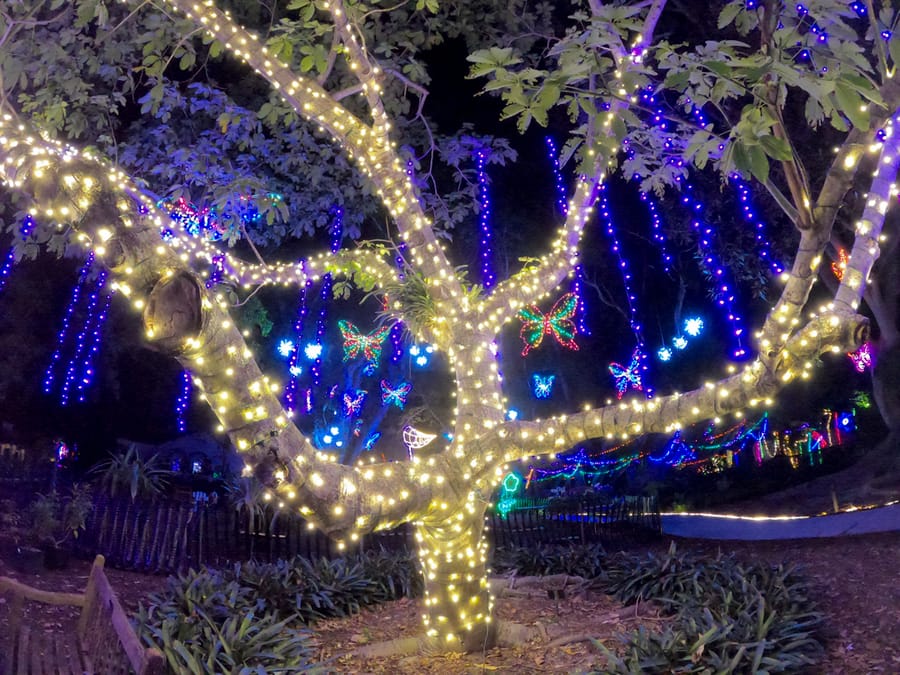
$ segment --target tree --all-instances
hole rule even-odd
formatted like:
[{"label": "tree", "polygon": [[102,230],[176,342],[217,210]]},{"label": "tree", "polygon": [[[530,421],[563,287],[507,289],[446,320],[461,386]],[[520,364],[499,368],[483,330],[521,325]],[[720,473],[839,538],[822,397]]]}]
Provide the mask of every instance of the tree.
[{"label": "tree", "polygon": [[[518,40],[513,32],[503,45],[474,52],[472,75],[484,78],[522,128],[563,112],[572,122],[565,153],[578,175],[565,218],[548,250],[487,291],[466,281],[452,264],[432,214],[443,215],[432,193],[408,175],[408,153],[393,140],[422,86],[389,66],[397,52],[375,52],[390,11],[337,0],[291,3],[294,11],[264,43],[212,3],[166,2],[185,19],[140,12],[154,31],[130,37],[144,45],[153,79],[162,77],[169,60],[224,53],[248,64],[276,93],[258,112],[286,125],[287,141],[247,128],[233,139],[237,145],[254,133],[275,166],[282,152],[296,152],[317,131],[331,137],[327,160],[369,186],[399,237],[396,247],[379,242],[295,263],[246,262],[214,245],[176,233],[147,191],[90,148],[79,150],[32,132],[32,123],[59,133],[71,129],[77,116],[41,102],[52,93],[18,60],[19,72],[3,74],[8,88],[26,79],[16,112],[8,94],[0,136],[0,176],[9,191],[40,220],[81,240],[103,260],[120,293],[141,313],[149,342],[187,368],[252,473],[270,487],[270,495],[343,543],[368,532],[413,522],[425,580],[426,635],[448,649],[475,649],[496,638],[482,529],[489,496],[513,458],[559,452],[592,437],[668,432],[697,421],[759,407],[790,381],[808,373],[810,360],[828,351],[855,350],[868,336],[868,320],[857,312],[876,258],[898,166],[900,142],[891,118],[900,100],[892,75],[900,37],[893,37],[894,10],[860,2],[856,12],[833,0],[819,0],[799,9],[770,0],[727,2],[718,18],[725,39],[681,46],[653,39],[667,2],[585,4],[563,23],[552,17],[560,33]],[[494,341],[520,310],[548,298],[572,271],[601,185],[615,169],[640,177],[647,190],[677,184],[691,165],[752,176],[769,191],[797,228],[798,249],[779,297],[756,335],[758,354],[733,373],[702,388],[542,419],[506,421],[504,388],[494,353]],[[452,372],[457,398],[452,443],[428,459],[350,467],[327,460],[282,410],[275,383],[262,373],[231,318],[226,295],[206,288],[202,274],[216,259],[224,260],[225,273],[240,284],[303,284],[329,273],[386,296],[387,311],[444,354]],[[850,261],[831,303],[808,318],[804,314],[836,218],[852,188],[864,189]],[[806,142],[827,119],[841,141],[831,162],[821,169],[804,164]],[[23,41],[53,16],[35,13],[6,19],[8,50],[25,49]],[[165,82],[160,79],[142,100],[147,114],[164,107]],[[80,22],[106,24],[103,4],[78,4]],[[425,13],[469,8],[469,4],[417,2]],[[83,90],[67,95],[90,115],[98,104]],[[221,136],[228,137],[233,118],[217,116]],[[91,73],[107,78],[109,71],[91,61]],[[248,74],[229,60],[229,68],[247,83]],[[402,277],[392,263],[398,251],[403,256]],[[291,155],[280,168],[298,166],[300,159]],[[806,51],[815,57],[815,68],[798,56]],[[417,15],[404,4],[402,21]],[[657,91],[655,103],[641,95]]]}]

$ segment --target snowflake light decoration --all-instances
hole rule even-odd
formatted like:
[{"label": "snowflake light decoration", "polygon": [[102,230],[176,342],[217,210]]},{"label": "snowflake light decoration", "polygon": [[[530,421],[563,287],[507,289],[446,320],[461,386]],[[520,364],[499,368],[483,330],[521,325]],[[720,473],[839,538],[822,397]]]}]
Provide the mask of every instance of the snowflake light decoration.
[{"label": "snowflake light decoration", "polygon": [[523,321],[520,336],[525,344],[522,355],[526,357],[530,350],[540,347],[545,335],[552,335],[560,345],[573,350],[579,350],[574,338],[578,331],[572,319],[578,309],[578,296],[574,293],[567,293],[558,300],[550,311],[546,314],[533,305],[518,311],[518,318]]},{"label": "snowflake light decoration", "polygon": [[323,347],[320,343],[308,343],[304,348],[304,354],[307,359],[311,361],[315,361],[317,359],[322,355]]},{"label": "snowflake light decoration", "polygon": [[292,340],[284,339],[279,342],[278,347],[278,351],[279,355],[285,358],[289,358],[294,351],[295,346]]},{"label": "snowflake light decoration", "polygon": [[685,320],[684,325],[684,330],[690,337],[698,337],[704,328],[704,323],[702,319],[698,317],[692,317]]},{"label": "snowflake light decoration", "polygon": [[661,362],[667,362],[671,360],[673,353],[671,349],[667,347],[661,347],[657,352],[657,356]]},{"label": "snowflake light decoration", "polygon": [[362,356],[366,361],[377,364],[381,357],[384,342],[390,332],[391,327],[385,326],[366,335],[361,333],[355,325],[345,320],[340,320],[338,324],[343,338],[344,362]]},{"label": "snowflake light decoration", "polygon": [[382,404],[387,407],[394,405],[402,410],[406,404],[408,395],[412,389],[412,384],[408,382],[402,381],[394,388],[387,380],[382,379],[380,383]]},{"label": "snowflake light decoration", "polygon": [[633,352],[629,365],[626,367],[614,362],[609,365],[609,372],[614,376],[617,392],[617,398],[620,400],[629,387],[638,391],[643,391],[640,373],[640,351],[637,347]]},{"label": "snowflake light decoration", "polygon": [[687,347],[688,343],[687,339],[682,336],[676,336],[673,340],[673,345],[676,349],[681,350],[685,349]]}]

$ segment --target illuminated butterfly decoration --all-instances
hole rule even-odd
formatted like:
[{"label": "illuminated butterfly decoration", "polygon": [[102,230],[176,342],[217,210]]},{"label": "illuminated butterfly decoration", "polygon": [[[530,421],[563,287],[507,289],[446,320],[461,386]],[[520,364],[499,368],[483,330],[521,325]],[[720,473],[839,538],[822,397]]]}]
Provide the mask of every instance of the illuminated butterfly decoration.
[{"label": "illuminated butterfly decoration", "polygon": [[837,280],[842,281],[844,273],[847,268],[849,258],[846,250],[842,248],[838,249],[839,260],[831,263],[831,268]]},{"label": "illuminated butterfly decoration", "polygon": [[365,440],[363,445],[365,450],[371,450],[377,442],[382,436],[381,432],[375,431],[370,434]]},{"label": "illuminated butterfly decoration", "polygon": [[385,326],[366,335],[361,333],[355,325],[345,320],[339,320],[338,325],[343,338],[344,361],[362,356],[367,361],[377,364],[381,357],[384,342],[391,330],[391,326]]},{"label": "illuminated butterfly decoration", "polygon": [[534,373],[532,376],[532,390],[535,397],[539,399],[548,399],[551,395],[554,382],[556,376],[552,374],[544,374]]},{"label": "illuminated butterfly decoration", "polygon": [[635,348],[632,355],[630,364],[626,367],[614,362],[609,365],[609,371],[615,379],[617,394],[617,398],[620,400],[629,387],[642,392],[642,384],[639,370],[641,365],[639,365],[641,353],[639,348]]},{"label": "illuminated butterfly decoration", "polygon": [[380,384],[381,388],[381,392],[382,404],[387,407],[394,405],[402,410],[406,406],[407,399],[412,387],[411,383],[403,381],[396,387],[392,387],[388,380],[382,379]]},{"label": "illuminated butterfly decoration", "polygon": [[536,306],[532,305],[520,310],[517,316],[523,323],[520,333],[525,345],[521,355],[526,356],[531,349],[538,348],[542,343],[545,335],[552,335],[560,345],[573,350],[579,350],[574,338],[577,333],[577,328],[571,319],[575,315],[578,305],[578,296],[574,293],[569,293],[562,296],[547,314],[542,313]]},{"label": "illuminated butterfly decoration", "polygon": [[353,392],[345,392],[343,395],[343,404],[344,416],[351,417],[360,413],[365,402],[367,394],[366,390],[356,390]]},{"label": "illuminated butterfly decoration", "polygon": [[858,350],[847,354],[853,362],[854,365],[857,371],[861,373],[863,372],[872,365],[873,357],[871,343],[867,342],[860,346]]}]

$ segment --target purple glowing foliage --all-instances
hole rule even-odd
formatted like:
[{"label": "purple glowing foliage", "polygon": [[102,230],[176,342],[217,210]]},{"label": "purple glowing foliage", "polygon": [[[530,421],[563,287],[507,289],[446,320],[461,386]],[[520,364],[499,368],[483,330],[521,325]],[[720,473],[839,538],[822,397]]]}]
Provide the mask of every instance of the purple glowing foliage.
[{"label": "purple glowing foliage", "polygon": [[479,189],[479,221],[481,236],[480,242],[481,276],[482,285],[486,289],[492,288],[495,282],[495,275],[493,270],[492,253],[491,208],[486,165],[490,152],[484,147],[475,152],[477,178]]},{"label": "purple glowing foliage", "polygon": [[714,235],[712,227],[700,219],[704,206],[692,196],[692,184],[679,179],[682,189],[682,202],[691,214],[691,227],[697,233],[700,263],[704,272],[713,282],[713,294],[717,304],[722,308],[730,325],[733,339],[732,357],[738,359],[747,356],[747,352],[742,343],[743,321],[735,306],[735,294],[726,277],[724,265],[715,253],[712,242]]},{"label": "purple glowing foliage", "polygon": [[561,215],[567,216],[568,210],[566,195],[566,189],[562,177],[558,154],[554,140],[550,136],[546,136],[545,142],[552,165],[556,194],[557,198],[556,201],[557,209]]},{"label": "purple glowing foliage", "polygon": [[95,371],[95,364],[102,340],[102,330],[108,316],[110,306],[112,297],[112,293],[106,293],[104,303],[91,330],[91,343],[83,364],[81,378],[77,381],[78,399],[79,402],[84,402],[86,389],[92,384]]},{"label": "purple glowing foliage", "polygon": [[[0,271],[0,293],[4,288],[16,261],[15,246],[11,246],[9,250],[5,261]],[[23,241],[28,239],[35,227],[35,222],[32,216],[26,215],[23,219],[20,227],[20,231]]]},{"label": "purple glowing foliage", "polygon": [[183,370],[180,375],[181,383],[181,391],[176,399],[175,409],[177,430],[180,434],[186,432],[186,413],[190,402],[190,398],[192,390],[192,379],[189,371]]},{"label": "purple glowing foliage", "polygon": [[51,358],[51,362],[46,369],[43,385],[44,394],[48,394],[52,391],[55,378],[55,368],[62,356],[62,351],[67,340],[73,315],[80,300],[81,295],[94,261],[94,254],[91,253],[79,271],[78,280],[73,289],[63,320],[63,324],[57,336],[56,348]]},{"label": "purple glowing foliage", "polygon": [[[89,294],[86,309],[86,316],[75,338],[75,344],[74,351],[67,364],[65,378],[62,384],[60,394],[60,402],[63,407],[68,405],[72,388],[79,388],[76,380],[87,364],[85,358],[85,352],[87,348],[88,337],[100,320],[100,311],[98,307],[102,290],[105,285],[108,274],[107,270],[102,270],[99,274],[93,291]],[[83,401],[83,396],[79,396],[79,400]]]},{"label": "purple glowing foliage", "polygon": [[[290,413],[296,410],[296,398],[297,392],[299,371],[298,360],[301,351],[299,348],[294,350],[289,359],[288,368],[291,376],[285,389],[284,401],[285,407]],[[312,286],[313,281],[307,280],[300,293],[300,298],[298,308],[297,316],[294,323],[294,333],[296,340],[298,345],[302,339],[305,321],[308,311],[307,299],[309,290]]]},{"label": "purple glowing foliage", "polygon": [[[628,316],[629,324],[636,341],[635,353],[639,355],[638,366],[641,372],[646,374],[647,368],[646,360],[643,356],[644,350],[644,342],[642,332],[642,327],[638,319],[636,296],[632,287],[632,278],[628,262],[621,249],[613,219],[611,215],[607,197],[606,185],[602,184],[600,188],[599,199],[599,211],[619,267],[621,271],[628,305]],[[648,397],[652,396],[652,388],[636,387],[645,392]]]},{"label": "purple glowing foliage", "polygon": [[780,274],[784,271],[784,267],[772,257],[770,244],[765,235],[765,225],[760,217],[759,219],[753,209],[751,192],[749,186],[743,182],[739,174],[733,173],[730,178],[738,193],[742,211],[745,221],[754,226],[756,240],[758,245],[759,255],[769,266],[770,270],[773,274]]}]

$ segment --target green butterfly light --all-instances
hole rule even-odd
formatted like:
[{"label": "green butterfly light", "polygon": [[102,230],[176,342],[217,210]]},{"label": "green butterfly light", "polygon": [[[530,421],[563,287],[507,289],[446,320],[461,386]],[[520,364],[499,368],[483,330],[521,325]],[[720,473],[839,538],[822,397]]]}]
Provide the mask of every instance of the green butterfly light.
[{"label": "green butterfly light", "polygon": [[526,357],[530,350],[538,348],[542,343],[545,335],[552,335],[560,345],[573,350],[580,349],[574,339],[577,333],[577,329],[572,319],[577,309],[579,299],[575,293],[569,293],[562,296],[554,305],[550,312],[545,314],[535,306],[531,305],[519,311],[517,315],[523,322],[520,335],[525,344],[522,355]]}]

